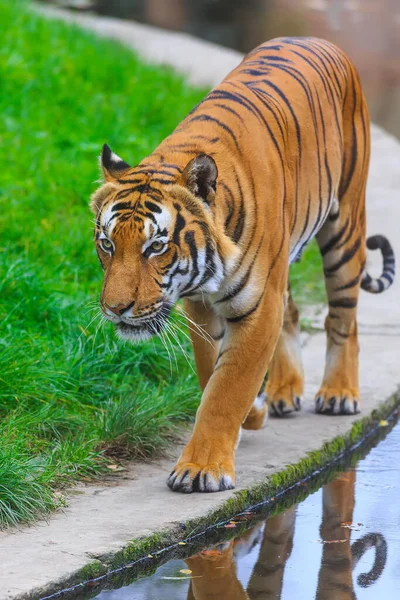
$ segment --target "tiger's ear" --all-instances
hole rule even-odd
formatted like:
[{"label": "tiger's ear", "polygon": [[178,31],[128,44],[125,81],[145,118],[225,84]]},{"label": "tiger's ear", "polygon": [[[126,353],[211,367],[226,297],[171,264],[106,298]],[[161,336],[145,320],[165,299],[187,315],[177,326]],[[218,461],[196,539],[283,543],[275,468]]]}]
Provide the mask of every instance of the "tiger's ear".
[{"label": "tiger's ear", "polygon": [[199,154],[188,163],[183,172],[181,178],[182,184],[190,190],[195,196],[199,197],[208,204],[212,203],[215,196],[218,171],[216,164],[213,158],[205,154]]},{"label": "tiger's ear", "polygon": [[131,168],[132,167],[114,153],[108,145],[104,143],[102,150],[100,161],[105,181],[110,182],[114,181],[120,177],[123,172]]}]

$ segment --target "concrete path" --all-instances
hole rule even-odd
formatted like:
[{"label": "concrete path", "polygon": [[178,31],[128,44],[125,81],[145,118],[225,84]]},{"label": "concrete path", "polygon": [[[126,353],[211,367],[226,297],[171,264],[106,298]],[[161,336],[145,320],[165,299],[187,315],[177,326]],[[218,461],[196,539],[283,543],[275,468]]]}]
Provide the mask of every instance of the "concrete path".
[{"label": "concrete path", "polygon": [[[68,496],[68,508],[33,526],[0,533],[0,600],[33,597],[28,593],[66,579],[97,556],[118,551],[133,539],[172,527],[179,522],[202,516],[216,509],[236,492],[186,496],[173,493],[166,488],[165,480],[181,447],[175,447],[168,459],[148,464],[133,465],[127,475],[116,483],[81,485],[73,489]],[[320,384],[324,365],[325,337],[322,332],[308,338],[305,349],[306,396],[304,411],[284,420],[271,419],[267,428],[260,432],[245,432],[237,453],[237,490],[250,487],[291,463],[295,463],[336,436],[345,434],[359,417],[327,417],[313,414],[313,396]],[[364,416],[368,414],[397,390],[400,380],[400,276],[394,286],[380,297],[362,293],[359,312],[361,357],[360,377]],[[165,33],[141,25],[121,23],[115,20],[82,15],[73,19],[103,34],[119,38],[156,62],[173,65],[189,75],[192,82],[210,85],[219,81],[240,59],[240,55],[180,34]],[[383,233],[389,236],[400,258],[400,143],[374,126],[372,132],[372,160],[368,191],[369,233]],[[380,261],[371,255],[371,271],[380,272]],[[316,326],[322,326],[322,319],[316,319]]]},{"label": "concrete path", "polygon": [[236,51],[222,47],[186,34],[167,31],[154,27],[110,17],[101,17],[85,13],[70,12],[60,8],[36,4],[37,11],[50,18],[61,18],[66,21],[74,23],[93,31],[97,34],[120,42],[133,50],[147,61],[152,63],[170,66],[183,74],[189,83],[200,86],[211,87],[218,84],[242,59],[243,55]]}]

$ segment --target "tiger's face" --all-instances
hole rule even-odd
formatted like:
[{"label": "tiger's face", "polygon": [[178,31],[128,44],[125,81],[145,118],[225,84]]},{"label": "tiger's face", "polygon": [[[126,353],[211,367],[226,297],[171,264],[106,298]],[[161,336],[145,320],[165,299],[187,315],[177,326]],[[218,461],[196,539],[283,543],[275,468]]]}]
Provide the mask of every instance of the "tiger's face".
[{"label": "tiger's face", "polygon": [[217,171],[214,161],[209,157],[201,155],[192,160],[176,181],[171,180],[171,185],[159,182],[141,167],[131,168],[104,146],[102,157],[102,164],[106,182],[92,197],[91,207],[96,216],[95,239],[97,253],[104,272],[104,278],[100,301],[101,308],[105,317],[116,325],[117,332],[120,337],[134,341],[144,340],[161,331],[173,305],[179,298],[216,293],[226,275],[227,261],[230,253],[224,236],[219,235],[212,206],[215,195]]}]

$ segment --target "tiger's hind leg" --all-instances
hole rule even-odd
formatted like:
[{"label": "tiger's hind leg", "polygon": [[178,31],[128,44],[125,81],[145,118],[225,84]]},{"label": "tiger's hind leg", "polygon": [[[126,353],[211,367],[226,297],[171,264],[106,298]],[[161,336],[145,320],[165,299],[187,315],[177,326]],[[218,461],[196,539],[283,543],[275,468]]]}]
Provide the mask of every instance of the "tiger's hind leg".
[{"label": "tiger's hind leg", "polygon": [[268,372],[268,378],[264,392],[261,390],[243,424],[243,429],[258,429],[265,425],[268,415],[282,417],[291,412],[300,410],[303,393],[304,383],[299,334],[299,312],[292,298],[289,286],[282,329]]},{"label": "tiger's hind leg", "polygon": [[358,375],[358,344],[356,314],[361,277],[365,263],[365,228],[362,217],[354,222],[350,213],[341,209],[341,216],[334,222],[327,222],[318,236],[318,240],[323,258],[325,279],[329,305],[329,311],[325,321],[325,326],[327,337],[326,363],[322,385],[315,398],[316,412],[327,414],[355,414],[359,412],[360,402]]},{"label": "tiger's hind leg", "polygon": [[347,94],[343,115],[343,145],[344,149],[342,173],[336,199],[332,204],[329,216],[318,234],[317,239],[323,260],[325,282],[329,305],[329,311],[325,323],[327,338],[326,365],[322,385],[315,398],[316,412],[327,414],[354,414],[360,411],[360,401],[358,375],[358,343],[356,313],[361,279],[364,269],[366,257],[366,231],[365,196],[369,159],[369,122],[366,106],[360,89],[356,87],[357,77],[353,72],[354,84]]},{"label": "tiger's hind leg", "polygon": [[257,430],[261,429],[266,425],[268,418],[268,411],[267,398],[265,392],[261,389],[254,402],[246,418],[242,424],[243,429],[252,430]]},{"label": "tiger's hind leg", "polygon": [[300,410],[303,393],[304,383],[303,368],[301,355],[299,319],[299,312],[292,298],[289,287],[285,310],[282,330],[269,367],[268,378],[266,389],[267,399],[270,415],[281,417],[291,412]]},{"label": "tiger's hind leg", "polygon": [[352,556],[350,544],[351,530],[349,526],[353,521],[353,514],[355,502],[355,471],[350,471],[339,475],[332,481],[323,487],[323,511],[320,535],[323,542],[323,553],[318,578],[318,585],[315,600],[357,600],[354,591],[352,577]]}]

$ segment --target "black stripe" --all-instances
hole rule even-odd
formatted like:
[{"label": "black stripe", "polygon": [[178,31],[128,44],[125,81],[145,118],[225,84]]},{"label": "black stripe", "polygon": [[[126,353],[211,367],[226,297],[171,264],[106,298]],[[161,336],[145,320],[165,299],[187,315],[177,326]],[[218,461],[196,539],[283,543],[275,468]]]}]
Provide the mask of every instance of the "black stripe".
[{"label": "black stripe", "polygon": [[[282,156],[280,147],[268,123],[260,109],[247,97],[242,94],[238,92],[233,93],[226,91],[222,90],[217,92],[227,99],[240,104],[243,106],[258,118],[264,125],[267,129],[270,136],[274,144],[282,161]],[[258,94],[255,92],[259,89],[250,85],[246,86],[253,91],[258,98]],[[228,82],[235,87],[239,87],[233,82]],[[263,105],[266,104],[259,98]]]},{"label": "black stripe", "polygon": [[326,59],[330,65],[331,67],[331,73],[329,73],[330,78],[332,78],[332,73],[334,77],[339,91],[338,96],[342,98],[343,96],[343,92],[342,87],[338,78],[337,73],[338,69],[338,65],[334,64],[333,53],[332,53],[328,51],[324,48],[322,48],[317,45],[319,51]]},{"label": "black stripe", "polygon": [[[316,72],[320,79],[323,86],[329,103],[332,104],[333,100],[333,93],[331,88],[328,89],[329,77],[325,74],[323,72],[320,66],[314,62],[311,58],[307,58],[304,54],[293,49],[291,49],[291,52],[298,56],[303,60]],[[296,42],[292,42],[293,46],[301,48],[308,51],[312,54],[323,64],[320,58],[316,52],[310,47],[304,44]]]},{"label": "black stripe", "polygon": [[112,207],[112,212],[115,212],[123,210],[132,210],[132,204],[129,202],[119,202]]},{"label": "black stripe", "polygon": [[335,274],[338,270],[353,258],[360,247],[361,243],[361,238],[358,238],[352,247],[343,254],[342,258],[338,261],[332,266],[324,269],[325,277],[330,277]]},{"label": "black stripe", "polygon": [[[310,213],[311,198],[311,194],[309,192],[307,211],[306,216],[306,220],[304,224],[303,229],[300,236],[299,235],[298,243],[301,242],[303,236],[307,229],[309,221]],[[299,252],[300,253],[307,242],[308,244],[308,238],[303,244],[302,242],[302,246]]]},{"label": "black stripe", "polygon": [[343,226],[324,246],[320,247],[320,251],[323,257],[327,252],[328,252],[333,249],[340,240],[346,231],[349,224],[349,218],[348,218]]},{"label": "black stripe", "polygon": [[125,185],[126,184],[132,184],[143,183],[143,177],[138,177],[140,178],[126,179],[118,179],[118,183]]},{"label": "black stripe", "polygon": [[291,64],[292,62],[291,60],[277,55],[267,55],[265,58],[266,61],[282,62]]},{"label": "black stripe", "polygon": [[231,128],[219,120],[215,118],[208,115],[203,114],[190,118],[189,122],[197,121],[201,121],[212,122],[219,126],[229,134],[233,140],[237,149],[240,152],[239,144],[235,135]]},{"label": "black stripe", "polygon": [[243,119],[241,115],[236,111],[230,107],[227,106],[220,103],[213,103],[213,107],[217,107],[227,111],[234,115],[238,118],[240,122],[243,122]]},{"label": "black stripe", "polygon": [[279,51],[282,47],[282,45],[274,44],[276,45],[271,45],[270,42],[266,42],[268,43],[262,44],[249,53],[249,57],[250,56],[254,53],[259,53],[260,50],[267,50],[265,51],[273,50],[277,50]]},{"label": "black stripe", "polygon": [[216,302],[217,303],[225,302],[232,299],[240,293],[247,283],[250,277],[251,273],[262,243],[264,237],[262,237],[259,243],[248,269],[240,281],[221,299]]},{"label": "black stripe", "polygon": [[192,261],[192,272],[191,277],[188,283],[181,292],[183,293],[189,290],[192,286],[194,281],[199,274],[198,265],[198,253],[196,244],[194,231],[187,231],[184,236],[184,239],[189,248],[190,253]]},{"label": "black stripe", "polygon": [[321,46],[326,49],[335,66],[336,66],[337,71],[341,73],[344,78],[348,75],[345,66],[344,59],[348,65],[349,63],[344,55],[338,53],[334,47],[328,42],[325,42],[325,40],[319,39],[316,45],[321,51]]},{"label": "black stripe", "polygon": [[132,192],[131,188],[127,188],[129,189],[124,189],[119,191],[116,195],[116,199],[123,199],[131,194]]},{"label": "black stripe", "polygon": [[[174,183],[175,179],[173,179],[169,180],[164,178],[152,177],[151,180],[151,182],[155,182],[160,183],[166,185],[170,185]],[[154,190],[157,188],[151,188]],[[151,190],[150,186],[149,187]]]},{"label": "black stripe", "polygon": [[150,190],[153,191],[159,191],[155,189],[157,188],[152,188],[148,183],[142,184],[144,183],[137,185],[130,189],[133,194],[134,192],[145,193],[149,192]]},{"label": "black stripe", "polygon": [[[328,149],[328,143],[326,137],[326,133],[325,126],[324,117],[321,104],[317,90],[316,91],[316,95],[318,103],[320,114],[323,136],[324,159],[326,174],[328,181],[328,207],[330,207],[332,199],[332,177],[329,165],[327,147]],[[326,216],[325,214],[324,221],[325,223]]]},{"label": "black stripe", "polygon": [[317,218],[314,223],[313,227],[310,233],[306,242],[306,244],[312,239],[315,234],[319,231],[322,211],[322,206],[321,197],[319,197],[318,206],[318,213]]},{"label": "black stripe", "polygon": [[147,196],[148,196],[152,199],[157,202],[160,202],[163,198],[163,197],[162,193],[158,190],[157,189],[157,194],[155,189],[154,189],[147,192]]},{"label": "black stripe", "polygon": [[302,146],[300,126],[296,115],[288,99],[282,91],[273,82],[263,79],[263,83],[275,90],[276,93],[280,96],[287,106],[292,116],[293,120],[295,124],[297,139],[299,156],[299,160],[301,163],[302,151]]},{"label": "black stripe", "polygon": [[[279,119],[275,111],[275,108],[279,113],[279,117],[283,118],[280,108],[276,105],[276,101],[271,94],[269,94],[264,90],[251,84],[250,88],[257,97],[265,109],[267,109],[272,115],[280,131],[281,136],[283,141],[285,138],[285,132]],[[274,110],[270,104],[271,100],[274,104],[274,105]],[[260,95],[264,96],[266,99],[262,98]],[[273,133],[269,131],[270,135]]]},{"label": "black stripe", "polygon": [[270,74],[271,70],[270,68],[266,68],[254,69],[249,68],[241,70],[241,73],[247,74],[255,77],[259,77],[264,76]]},{"label": "black stripe", "polygon": [[[176,261],[178,256],[178,254],[176,250],[175,249],[169,263],[162,268],[162,273],[164,274],[168,272],[172,267]],[[169,282],[171,282],[172,278],[175,273],[171,273],[169,278]],[[145,251],[149,250],[149,248]]]},{"label": "black stripe", "polygon": [[144,203],[147,209],[154,213],[162,213],[162,208],[156,204],[148,200],[147,199]]},{"label": "black stripe", "polygon": [[329,301],[329,306],[332,308],[340,308],[351,309],[356,308],[357,304],[357,299],[349,298],[339,298],[341,299],[333,300]]},{"label": "black stripe", "polygon": [[350,158],[350,166],[347,174],[342,176],[340,185],[339,190],[339,200],[341,200],[346,193],[349,187],[355,171],[357,159],[358,152],[357,137],[357,133],[355,125],[355,114],[357,102],[356,101],[356,93],[354,81],[354,77],[352,77],[353,104],[352,123],[352,142]]},{"label": "black stripe", "polygon": [[185,226],[186,225],[186,221],[180,212],[177,213],[177,214],[173,236],[172,241],[177,245],[179,245],[180,241],[180,234],[182,230]]},{"label": "black stripe", "polygon": [[225,200],[225,202],[228,207],[228,213],[226,217],[225,216],[225,221],[224,226],[226,231],[227,231],[232,218],[234,213],[234,200],[232,192],[228,186],[223,182],[219,181],[218,185],[223,187],[228,193],[230,199],[229,201]]},{"label": "black stripe", "polygon": [[341,332],[334,328],[331,328],[331,332],[332,331],[339,336],[347,339],[350,335],[349,333],[345,333]]},{"label": "black stripe", "polygon": [[135,222],[136,220],[136,216],[139,216],[143,218],[144,219],[148,218],[149,219],[156,225],[158,225],[157,221],[153,214],[150,212],[144,212],[139,208],[137,208],[135,214]]},{"label": "black stripe", "polygon": [[[334,111],[337,131],[338,131],[340,139],[342,139],[341,127],[340,126],[339,119],[335,105],[333,91],[329,85],[329,92],[328,94],[327,81],[329,84],[330,78],[328,80],[320,70],[320,69],[312,60],[307,58],[305,55],[294,50],[290,50],[297,55],[310,65],[317,73],[322,81],[328,101],[335,109]],[[293,45],[304,48],[314,55],[320,60],[320,58],[317,53],[307,46],[298,43],[294,43]]]},{"label": "black stripe", "polygon": [[240,239],[243,232],[246,213],[244,204],[244,200],[242,188],[238,177],[235,171],[235,176],[236,182],[238,189],[239,197],[240,199],[239,212],[232,236],[232,241],[238,243]]},{"label": "black stripe", "polygon": [[162,167],[165,168],[170,169],[174,169],[178,171],[178,172],[182,172],[183,169],[179,166],[175,164],[171,163],[166,163],[162,162]]},{"label": "black stripe", "polygon": [[[335,66],[332,70],[332,63],[330,59],[327,55],[325,49],[323,52],[323,49],[317,45],[313,46],[315,47],[314,53],[318,58],[321,64],[325,71],[327,79],[332,86],[333,90],[334,90],[337,97],[341,99],[342,93],[341,87],[337,79]],[[335,81],[332,76],[332,72],[335,77]]]},{"label": "black stripe", "polygon": [[216,274],[216,266],[214,258],[214,248],[212,240],[209,233],[208,226],[202,221],[196,220],[192,222],[195,223],[201,228],[205,241],[206,251],[205,262],[206,270],[197,286],[198,287],[202,286],[205,283],[212,277]]},{"label": "black stripe", "polygon": [[361,273],[359,273],[355,278],[351,280],[347,283],[343,285],[339,286],[334,289],[334,291],[342,291],[348,289],[350,289],[355,286],[359,284],[361,275]]},{"label": "black stripe", "polygon": [[257,302],[250,310],[243,314],[235,317],[225,319],[229,322],[232,323],[236,323],[246,318],[255,312],[259,306],[261,301],[264,294],[264,290]]}]

